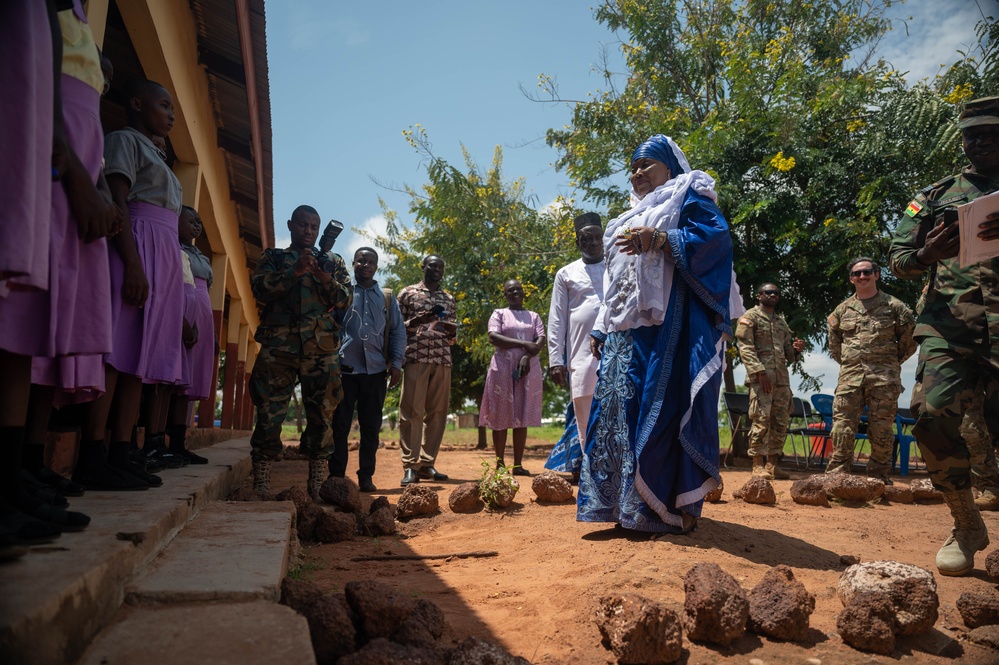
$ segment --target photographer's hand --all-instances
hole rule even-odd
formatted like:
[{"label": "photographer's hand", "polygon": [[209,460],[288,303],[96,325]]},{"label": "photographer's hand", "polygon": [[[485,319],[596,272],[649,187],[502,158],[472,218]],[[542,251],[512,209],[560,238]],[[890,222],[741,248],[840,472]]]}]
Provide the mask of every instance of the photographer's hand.
[{"label": "photographer's hand", "polygon": [[293,270],[295,276],[300,277],[307,272],[311,272],[318,268],[315,257],[310,250],[307,249],[302,251],[298,259],[294,265]]}]

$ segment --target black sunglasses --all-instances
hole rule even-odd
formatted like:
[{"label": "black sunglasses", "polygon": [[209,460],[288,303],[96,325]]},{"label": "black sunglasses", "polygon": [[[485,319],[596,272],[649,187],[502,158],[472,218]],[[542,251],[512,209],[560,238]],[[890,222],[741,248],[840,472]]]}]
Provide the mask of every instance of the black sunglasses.
[{"label": "black sunglasses", "polygon": [[871,276],[876,272],[872,269],[858,269],[860,270],[855,270],[850,273],[852,277],[867,276]]},{"label": "black sunglasses", "polygon": [[764,290],[759,293],[769,296],[778,295],[779,295],[779,291],[775,290]]}]

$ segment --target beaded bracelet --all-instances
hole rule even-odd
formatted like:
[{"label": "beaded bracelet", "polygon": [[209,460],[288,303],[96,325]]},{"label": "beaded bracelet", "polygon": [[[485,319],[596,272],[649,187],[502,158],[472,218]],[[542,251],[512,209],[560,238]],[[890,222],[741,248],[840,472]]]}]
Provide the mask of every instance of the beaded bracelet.
[{"label": "beaded bracelet", "polygon": [[668,239],[665,233],[662,233],[659,229],[655,229],[653,233],[652,241],[650,245],[650,249],[654,248],[657,249],[662,249],[666,244]]}]

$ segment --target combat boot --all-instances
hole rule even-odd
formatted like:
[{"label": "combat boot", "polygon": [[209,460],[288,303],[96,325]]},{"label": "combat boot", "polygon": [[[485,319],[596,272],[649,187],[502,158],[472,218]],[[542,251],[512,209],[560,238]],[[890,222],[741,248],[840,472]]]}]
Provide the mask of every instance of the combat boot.
[{"label": "combat boot", "polygon": [[765,469],[773,479],[783,480],[790,479],[790,475],[778,466],[779,459],[779,455],[769,455],[765,465]]},{"label": "combat boot", "polygon": [[983,550],[990,544],[985,524],[973,499],[972,490],[942,493],[954,520],[954,526],[950,536],[936,555],[936,564],[940,574],[948,576],[962,576],[973,569],[975,552]]},{"label": "combat boot", "polygon": [[253,490],[260,493],[267,493],[270,489],[270,482],[271,460],[253,461],[253,473],[254,477],[253,486]]},{"label": "combat boot", "polygon": [[985,489],[975,501],[975,503],[979,510],[995,511],[999,510],[999,496],[996,495],[999,490]]},{"label": "combat boot", "polygon": [[327,460],[310,459],[309,463],[307,487],[307,491],[310,497],[314,500],[319,500],[319,490],[327,477],[326,468],[327,470]]},{"label": "combat boot", "polygon": [[767,468],[765,455],[754,455],[753,459],[752,476],[757,477],[761,477],[768,480],[773,480],[773,475]]}]

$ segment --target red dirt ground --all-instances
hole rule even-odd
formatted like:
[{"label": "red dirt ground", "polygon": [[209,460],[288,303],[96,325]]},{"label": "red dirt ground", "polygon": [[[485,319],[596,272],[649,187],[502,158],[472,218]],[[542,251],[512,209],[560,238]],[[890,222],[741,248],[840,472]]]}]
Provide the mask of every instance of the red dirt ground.
[{"label": "red dirt ground", "polygon": [[[839,505],[828,508],[798,505],[789,498],[790,480],[775,482],[779,504],[770,507],[747,504],[731,496],[750,476],[747,469],[724,469],[725,492],[722,503],[706,505],[697,530],[688,536],[633,535],[608,525],[575,522],[575,503],[556,506],[535,504],[529,478],[523,480],[515,503],[507,511],[454,514],[448,509],[447,496],[459,483],[478,479],[489,451],[447,450],[446,443],[436,467],[451,476],[448,482],[427,484],[439,491],[441,513],[400,524],[397,536],[377,538],[356,537],[352,542],[325,545],[303,544],[302,576],[335,593],[349,580],[376,578],[417,597],[429,598],[443,609],[451,627],[448,638],[458,640],[470,634],[495,641],[535,664],[613,664],[614,656],[602,647],[594,617],[598,599],[605,594],[631,592],[657,599],[682,612],[684,574],[697,562],[714,562],[737,579],[748,592],[772,565],[786,564],[817,600],[808,643],[780,643],[748,632],[728,649],[685,641],[681,664],[747,663],[756,658],[768,665],[775,663],[865,664],[870,663],[963,663],[982,665],[999,663],[999,655],[961,639],[967,631],[954,605],[960,593],[996,588],[984,571],[985,552],[978,555],[974,574],[959,579],[936,576],[941,606],[936,628],[922,637],[901,639],[892,658],[859,652],[844,644],[836,632],[836,618],[842,607],[835,588],[844,569],[839,556],[854,555],[865,561],[891,559],[935,571],[934,554],[949,532],[950,518],[945,505],[878,505],[856,509]],[[393,504],[399,499],[402,471],[397,446],[391,442],[379,452],[375,494],[362,494],[366,505],[374,496],[387,496]],[[376,554],[437,554],[495,549],[497,557],[415,561],[351,562],[352,556]],[[304,487],[306,462],[284,461],[274,465],[271,488],[278,490],[296,484]],[[534,473],[542,471],[546,452],[540,449],[523,464]],[[999,514],[986,513],[985,520],[999,544]],[[352,451],[348,477],[356,473],[356,452]]]}]

